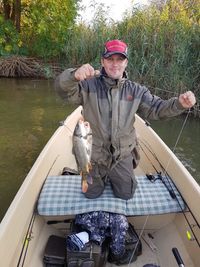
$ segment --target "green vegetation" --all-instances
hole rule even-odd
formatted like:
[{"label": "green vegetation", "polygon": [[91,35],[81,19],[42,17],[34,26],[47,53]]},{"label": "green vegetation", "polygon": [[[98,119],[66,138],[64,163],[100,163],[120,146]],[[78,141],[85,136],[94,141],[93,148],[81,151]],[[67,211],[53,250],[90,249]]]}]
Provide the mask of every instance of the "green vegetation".
[{"label": "green vegetation", "polygon": [[[106,7],[97,5],[94,14],[94,20],[92,25],[87,25],[83,23],[75,23],[80,5],[81,1],[75,0],[59,0],[55,1],[51,0],[41,0],[0,1],[0,56],[17,55],[22,55],[39,58],[45,61],[59,62],[62,66],[77,66],[83,63],[89,62],[98,68],[103,45],[105,41],[111,38],[118,38],[126,41],[129,45],[129,75],[137,81],[153,88],[163,88],[172,92],[172,95],[179,93],[188,89],[193,91],[199,96],[199,92],[200,76],[199,72],[200,66],[200,29],[199,25],[200,13],[200,4],[199,0],[169,0],[163,5],[161,0],[159,4],[152,4],[144,9],[137,9],[133,7],[131,14],[125,14],[122,22],[115,23],[108,20]],[[5,2],[10,5],[11,12],[13,5],[20,2],[20,19],[12,19],[14,16],[5,15]]]},{"label": "green vegetation", "polygon": [[[63,44],[67,41],[69,33],[73,27],[77,14],[79,0],[29,0],[0,0],[0,56],[9,55],[22,55],[40,57],[44,59],[54,59],[54,57],[58,57],[62,50]],[[20,11],[16,12],[20,7]]]}]

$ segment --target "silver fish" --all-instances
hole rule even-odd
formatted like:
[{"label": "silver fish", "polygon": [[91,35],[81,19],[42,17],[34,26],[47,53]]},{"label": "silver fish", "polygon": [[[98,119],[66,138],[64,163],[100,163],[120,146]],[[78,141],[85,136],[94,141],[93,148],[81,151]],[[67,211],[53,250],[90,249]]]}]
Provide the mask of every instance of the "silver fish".
[{"label": "silver fish", "polygon": [[88,183],[92,184],[92,178],[90,174],[91,165],[90,160],[91,160],[92,144],[92,133],[89,122],[80,119],[77,124],[74,131],[73,136],[73,152],[75,156],[78,168],[79,171],[82,177],[82,191],[83,193],[87,192],[88,187]]}]

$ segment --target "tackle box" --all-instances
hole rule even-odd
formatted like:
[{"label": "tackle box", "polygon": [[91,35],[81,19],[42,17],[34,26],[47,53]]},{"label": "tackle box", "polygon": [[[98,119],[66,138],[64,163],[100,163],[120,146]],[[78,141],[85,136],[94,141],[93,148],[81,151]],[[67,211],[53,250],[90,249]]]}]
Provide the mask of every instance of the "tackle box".
[{"label": "tackle box", "polygon": [[45,267],[65,267],[66,265],[66,239],[67,238],[54,235],[51,235],[48,240],[46,245],[43,258],[43,262]]}]

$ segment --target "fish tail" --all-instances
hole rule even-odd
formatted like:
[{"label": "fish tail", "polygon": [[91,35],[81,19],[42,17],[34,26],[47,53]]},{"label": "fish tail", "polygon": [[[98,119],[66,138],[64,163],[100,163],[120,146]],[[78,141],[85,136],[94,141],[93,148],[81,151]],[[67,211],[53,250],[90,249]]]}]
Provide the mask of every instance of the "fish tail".
[{"label": "fish tail", "polygon": [[82,192],[85,193],[86,193],[88,189],[88,185],[86,175],[87,174],[81,173],[82,179],[81,184],[82,188]]}]

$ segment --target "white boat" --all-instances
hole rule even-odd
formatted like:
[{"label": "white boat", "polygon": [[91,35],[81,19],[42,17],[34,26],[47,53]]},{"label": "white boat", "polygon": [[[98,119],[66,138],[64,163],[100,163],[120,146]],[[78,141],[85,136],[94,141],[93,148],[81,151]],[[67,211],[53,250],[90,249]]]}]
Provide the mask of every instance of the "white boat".
[{"label": "white boat", "polygon": [[[126,266],[141,267],[149,263],[153,263],[163,267],[176,267],[178,264],[172,252],[172,248],[177,248],[185,265],[178,266],[194,267],[200,266],[200,250],[199,246],[200,238],[200,187],[183,165],[153,130],[141,119],[137,115],[135,125],[138,135],[141,148],[141,159],[139,165],[135,171],[137,177],[146,177],[146,174],[152,174],[156,176],[159,172],[171,179],[180,193],[185,202],[184,206],[179,198],[172,199],[178,207],[177,211],[158,212],[158,214],[149,210],[144,214],[136,214],[128,215],[129,222],[132,222],[142,242],[143,246],[142,255],[139,256],[136,261]],[[78,107],[64,122],[57,130],[46,145],[31,169],[11,204],[0,225],[0,258],[2,267],[12,267],[17,266],[38,267],[43,266],[43,255],[45,246],[50,235],[66,236],[66,222],[48,225],[47,220],[55,220],[62,221],[68,218],[74,217],[74,213],[68,214],[54,215],[39,215],[37,206],[40,193],[44,183],[47,178],[60,176],[64,167],[68,167],[72,169],[77,169],[75,158],[72,152],[72,139],[73,131],[77,122],[81,115],[81,107]],[[108,262],[105,266],[114,266]],[[73,203],[65,203],[72,206],[76,204]],[[171,197],[169,193],[167,198],[170,200]],[[168,193],[170,184],[163,187],[168,187]],[[160,204],[158,199],[156,204]],[[151,185],[152,183],[146,178]]]}]

